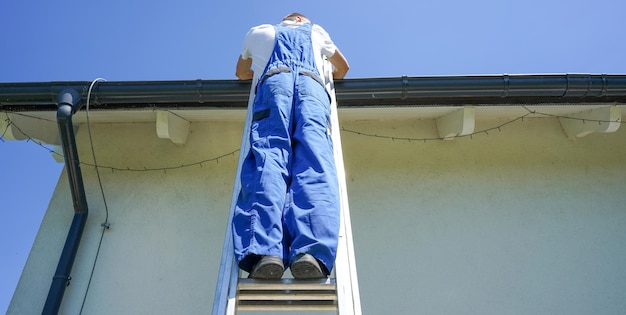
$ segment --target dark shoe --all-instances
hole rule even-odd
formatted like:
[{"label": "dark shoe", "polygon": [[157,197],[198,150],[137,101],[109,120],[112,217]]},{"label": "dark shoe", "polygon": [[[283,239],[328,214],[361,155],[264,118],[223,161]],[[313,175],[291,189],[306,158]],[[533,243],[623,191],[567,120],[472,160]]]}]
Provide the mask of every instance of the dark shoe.
[{"label": "dark shoe", "polygon": [[291,272],[294,278],[294,279],[301,280],[322,279],[327,277],[327,275],[322,269],[322,267],[315,257],[309,254],[298,254],[295,258],[291,265]]},{"label": "dark shoe", "polygon": [[274,256],[263,256],[257,263],[253,268],[248,277],[254,279],[273,280],[277,280],[281,279],[284,271],[284,266],[281,258]]}]

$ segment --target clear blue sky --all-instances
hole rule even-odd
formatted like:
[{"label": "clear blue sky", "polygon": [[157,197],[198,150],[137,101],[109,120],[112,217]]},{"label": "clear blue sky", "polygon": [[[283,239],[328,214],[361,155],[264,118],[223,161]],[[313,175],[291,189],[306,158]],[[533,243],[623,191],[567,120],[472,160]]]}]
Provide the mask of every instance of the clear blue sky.
[{"label": "clear blue sky", "polygon": [[[1,0],[0,5],[0,82],[90,81],[99,77],[112,81],[220,79],[235,79],[234,68],[245,32],[253,25],[278,22],[282,16],[294,11],[304,13],[327,30],[350,62],[351,69],[346,78],[399,76],[544,73],[626,73],[623,17],[626,10],[626,2],[622,0],[529,0],[519,1],[485,0],[467,1],[459,0],[423,1],[404,0],[366,1],[218,1],[214,0],[160,1],[111,0],[107,1],[67,1]],[[7,308],[63,165],[57,164],[48,151],[29,141],[0,141],[0,169],[3,175],[0,187],[0,313]]]}]

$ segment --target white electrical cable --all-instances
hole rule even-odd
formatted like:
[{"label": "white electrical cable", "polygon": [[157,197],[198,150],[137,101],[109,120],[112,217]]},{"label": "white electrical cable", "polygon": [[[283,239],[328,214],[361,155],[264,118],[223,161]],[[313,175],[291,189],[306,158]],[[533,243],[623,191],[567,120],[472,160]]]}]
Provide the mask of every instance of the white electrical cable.
[{"label": "white electrical cable", "polygon": [[94,273],[100,250],[105,230],[109,228],[108,218],[109,214],[108,207],[105,196],[102,183],[100,176],[94,148],[91,130],[90,125],[89,109],[92,90],[96,83],[102,81],[106,81],[106,79],[101,78],[97,78],[91,82],[88,91],[86,101],[86,112],[87,126],[91,150],[95,169],[101,193],[104,205],[105,211],[105,221],[100,225],[103,227],[100,239],[90,275],[81,306],[79,314],[82,314],[84,308],[92,278]]},{"label": "white electrical cable", "polygon": [[107,227],[104,225],[108,224],[108,208],[106,202],[106,198],[105,198],[102,184],[98,168],[98,164],[96,158],[93,142],[91,129],[90,126],[91,126],[89,113],[90,99],[93,87],[98,82],[107,80],[103,78],[98,78],[93,80],[90,85],[88,90],[86,102],[86,114],[87,126],[90,144],[93,159],[96,172],[104,204],[106,213],[105,222],[103,223],[103,227]]}]

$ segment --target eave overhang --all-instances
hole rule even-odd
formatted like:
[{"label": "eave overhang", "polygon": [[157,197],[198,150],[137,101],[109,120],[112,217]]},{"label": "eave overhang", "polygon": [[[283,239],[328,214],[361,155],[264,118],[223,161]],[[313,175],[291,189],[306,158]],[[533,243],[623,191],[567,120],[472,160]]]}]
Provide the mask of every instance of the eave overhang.
[{"label": "eave overhang", "polygon": [[[626,75],[612,74],[548,74],[506,75],[435,76],[345,79],[334,82],[340,121],[359,120],[436,119],[442,138],[464,135],[473,130],[473,122],[480,119],[529,117],[559,117],[568,137],[579,137],[590,133],[615,131],[621,123],[622,112],[626,113]],[[156,122],[158,136],[170,139],[177,144],[184,144],[190,123],[216,121],[244,121],[250,90],[250,81],[228,80],[190,80],[186,81],[128,81],[9,83],[0,83],[0,109],[6,113],[5,123],[0,122],[4,138],[19,140],[34,138],[46,143],[56,144],[55,121],[54,115],[58,104],[57,95],[64,90],[74,90],[85,100],[89,99],[90,123],[129,123]],[[74,120],[77,125],[86,122],[85,107],[83,103]],[[601,126],[592,128],[588,121],[596,121]]]}]

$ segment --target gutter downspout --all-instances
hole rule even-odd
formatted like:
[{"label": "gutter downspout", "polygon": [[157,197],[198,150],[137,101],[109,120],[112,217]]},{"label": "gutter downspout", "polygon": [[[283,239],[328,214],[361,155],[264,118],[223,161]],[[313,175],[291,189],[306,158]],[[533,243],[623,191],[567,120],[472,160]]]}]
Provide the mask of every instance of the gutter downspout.
[{"label": "gutter downspout", "polygon": [[68,233],[48,295],[42,314],[57,314],[60,308],[64,293],[71,280],[70,274],[78,249],[81,238],[86,222],[88,214],[88,210],[85,192],[83,184],[72,121],[72,116],[79,108],[81,100],[80,94],[76,91],[72,89],[64,89],[58,95],[58,101],[57,122],[65,160],[65,166],[69,179],[72,196],[74,211],[74,217]]}]

